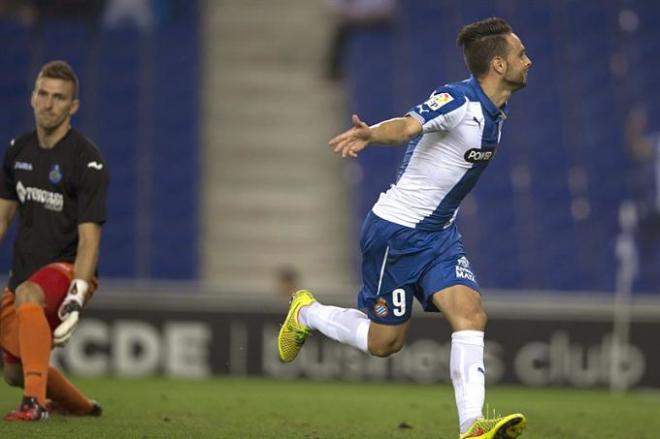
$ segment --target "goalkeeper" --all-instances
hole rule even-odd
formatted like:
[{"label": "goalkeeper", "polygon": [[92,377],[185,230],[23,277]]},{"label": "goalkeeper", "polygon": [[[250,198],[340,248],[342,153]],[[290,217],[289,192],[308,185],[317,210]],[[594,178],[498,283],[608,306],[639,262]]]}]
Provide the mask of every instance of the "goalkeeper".
[{"label": "goalkeeper", "polygon": [[8,287],[5,291],[0,312],[0,342],[3,350],[5,380],[11,385],[20,385],[24,389],[23,398],[18,408],[5,416],[7,421],[35,421],[47,419],[49,407],[57,406],[69,413],[80,415],[100,415],[100,406],[83,395],[56,369],[49,366],[50,348],[66,344],[78,322],[80,312],[95,289],[95,278],[102,224],[105,220],[108,177],[106,165],[94,144],[70,126],[71,117],[78,109],[78,80],[72,68],[64,61],[53,61],[43,66],[37,77],[31,99],[36,129],[11,141],[5,153],[0,175],[0,238],[4,237],[13,218],[18,212],[18,226]]}]

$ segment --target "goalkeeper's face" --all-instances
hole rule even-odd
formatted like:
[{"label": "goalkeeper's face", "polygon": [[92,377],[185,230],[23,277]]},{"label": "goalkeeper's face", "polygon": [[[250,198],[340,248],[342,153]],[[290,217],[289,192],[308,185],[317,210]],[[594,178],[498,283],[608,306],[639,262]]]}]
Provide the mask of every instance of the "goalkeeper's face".
[{"label": "goalkeeper's face", "polygon": [[74,83],[60,79],[44,77],[39,77],[35,84],[35,88],[32,94],[31,104],[34,111],[35,121],[38,128],[48,132],[54,131],[61,126],[69,123],[71,116],[77,111],[79,103],[74,97]]}]

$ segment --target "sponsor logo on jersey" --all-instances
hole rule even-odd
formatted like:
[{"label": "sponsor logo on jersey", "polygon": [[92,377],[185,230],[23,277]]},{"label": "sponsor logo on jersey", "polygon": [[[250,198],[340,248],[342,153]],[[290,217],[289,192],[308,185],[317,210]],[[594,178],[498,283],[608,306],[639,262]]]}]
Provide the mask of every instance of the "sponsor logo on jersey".
[{"label": "sponsor logo on jersey", "polygon": [[14,167],[14,169],[17,169],[30,171],[34,168],[33,167],[31,163],[16,161]]},{"label": "sponsor logo on jersey", "polygon": [[495,152],[495,148],[487,148],[481,149],[477,148],[473,148],[466,151],[464,155],[464,159],[468,162],[473,163],[488,161],[494,156]]},{"label": "sponsor logo on jersey", "polygon": [[20,180],[16,185],[16,192],[21,203],[25,203],[31,201],[36,203],[43,204],[45,209],[59,212],[63,210],[64,198],[62,194],[32,187],[25,187]]},{"label": "sponsor logo on jersey", "polygon": [[386,300],[382,297],[377,300],[377,301],[374,306],[373,309],[376,315],[382,318],[384,318],[388,316],[389,312],[388,306]]},{"label": "sponsor logo on jersey", "polygon": [[95,161],[94,161],[87,163],[87,167],[97,169],[95,170],[99,170],[103,169],[103,164]]},{"label": "sponsor logo on jersey", "polygon": [[466,279],[476,283],[475,277],[470,268],[470,264],[468,260],[465,256],[461,256],[457,261],[455,268],[456,277],[460,279]]},{"label": "sponsor logo on jersey", "polygon": [[62,173],[59,165],[58,164],[54,164],[51,168],[49,172],[49,181],[54,184],[58,184],[62,179]]},{"label": "sponsor logo on jersey", "polygon": [[448,93],[442,92],[444,93],[433,94],[425,103],[432,111],[436,111],[448,103],[455,99]]}]

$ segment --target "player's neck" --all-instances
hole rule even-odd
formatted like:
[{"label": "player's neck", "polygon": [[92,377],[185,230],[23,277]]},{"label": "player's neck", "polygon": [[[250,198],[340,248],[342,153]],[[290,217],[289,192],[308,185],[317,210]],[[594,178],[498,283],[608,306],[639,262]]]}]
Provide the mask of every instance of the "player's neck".
[{"label": "player's neck", "polygon": [[37,134],[39,142],[39,147],[46,149],[52,149],[68,132],[72,128],[68,121],[64,123],[52,130],[47,130],[41,127],[37,127]]},{"label": "player's neck", "polygon": [[512,94],[511,90],[503,86],[502,82],[490,76],[487,76],[480,80],[479,81],[480,85],[483,91],[490,100],[494,103],[497,108],[501,108],[508,100]]}]

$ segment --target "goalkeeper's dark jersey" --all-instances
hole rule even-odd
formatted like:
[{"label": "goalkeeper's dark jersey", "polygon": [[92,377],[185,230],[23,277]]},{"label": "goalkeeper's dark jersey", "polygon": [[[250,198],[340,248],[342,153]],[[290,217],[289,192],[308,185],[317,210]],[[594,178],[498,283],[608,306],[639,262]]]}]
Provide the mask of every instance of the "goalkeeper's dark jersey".
[{"label": "goalkeeper's dark jersey", "polygon": [[100,153],[94,144],[74,129],[70,130],[52,149],[40,148],[36,130],[12,140],[5,154],[3,165],[0,171],[0,198],[18,201],[18,233],[15,241],[9,287],[12,291],[38,269],[52,262],[71,262],[75,260],[78,242],[78,224],[88,222],[103,224],[106,219],[106,198],[108,182],[107,168]]}]

